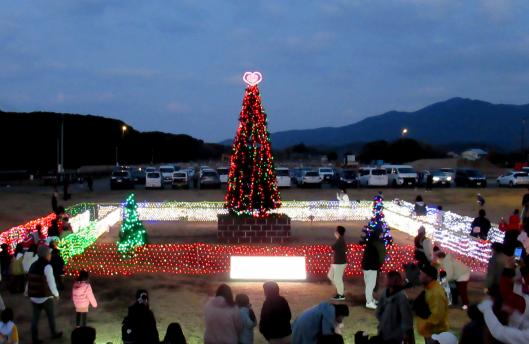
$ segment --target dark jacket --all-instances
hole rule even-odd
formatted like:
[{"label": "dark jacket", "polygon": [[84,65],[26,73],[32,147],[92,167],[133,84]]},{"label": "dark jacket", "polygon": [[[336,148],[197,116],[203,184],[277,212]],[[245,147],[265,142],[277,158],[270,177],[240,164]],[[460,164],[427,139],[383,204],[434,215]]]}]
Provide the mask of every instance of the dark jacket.
[{"label": "dark jacket", "polygon": [[50,264],[51,264],[53,269],[54,275],[56,278],[60,276],[64,276],[64,261],[62,257],[60,255],[60,251],[57,249],[53,249],[52,251]]},{"label": "dark jacket", "polygon": [[424,202],[420,201],[416,202],[415,201],[414,209],[415,215],[420,216],[426,215],[427,214],[427,210],[426,205]]},{"label": "dark jacket", "polygon": [[46,297],[53,296],[48,284],[44,271],[45,267],[50,264],[48,261],[42,258],[40,258],[32,264],[29,270],[28,275],[28,297]]},{"label": "dark jacket", "polygon": [[[491,224],[489,220],[485,217],[483,217],[479,216],[474,219],[471,225],[471,230],[470,235],[474,237],[478,237],[482,239],[482,240],[486,240],[488,235],[488,233],[491,227]],[[474,233],[473,229],[476,227],[480,227],[480,233]]]},{"label": "dark jacket", "polygon": [[347,262],[347,258],[346,256],[347,250],[344,238],[341,236],[332,246],[332,248],[334,252],[334,257],[333,264],[346,264]]},{"label": "dark jacket", "polygon": [[376,312],[376,316],[379,322],[378,329],[378,335],[385,341],[390,341],[401,342],[406,334],[412,333],[413,327],[413,317],[411,307],[408,299],[403,290],[398,291],[390,294],[389,289],[386,289],[380,298]]},{"label": "dark jacket", "polygon": [[383,241],[379,240],[369,240],[366,244],[364,251],[362,262],[362,270],[379,270],[383,263],[385,258],[385,253],[384,255],[385,250]]},{"label": "dark jacket", "polygon": [[284,297],[278,295],[273,297],[267,297],[264,302],[261,312],[259,327],[259,331],[267,340],[281,338],[289,336],[292,332],[290,323],[291,317],[291,311],[288,303]]},{"label": "dark jacket", "polygon": [[136,336],[136,340],[135,344],[146,344],[159,343],[159,336],[158,331],[156,325],[156,320],[152,311],[145,305],[137,302],[128,308],[128,317],[131,324],[134,332]]}]

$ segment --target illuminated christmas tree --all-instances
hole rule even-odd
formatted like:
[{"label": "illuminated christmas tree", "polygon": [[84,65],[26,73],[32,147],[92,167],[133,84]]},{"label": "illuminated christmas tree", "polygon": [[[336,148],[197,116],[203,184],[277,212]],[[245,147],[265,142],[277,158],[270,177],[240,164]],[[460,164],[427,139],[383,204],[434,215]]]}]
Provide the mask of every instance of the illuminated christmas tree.
[{"label": "illuminated christmas tree", "polygon": [[139,219],[136,202],[134,194],[130,194],[126,200],[123,210],[123,218],[119,235],[118,250],[124,258],[132,258],[134,254],[136,247],[145,245],[148,240],[147,232],[143,224]]},{"label": "illuminated christmas tree", "polygon": [[373,238],[374,235],[379,234],[380,238],[384,241],[385,245],[389,245],[393,243],[393,239],[390,232],[390,229],[385,220],[383,209],[384,209],[382,192],[378,194],[380,195],[375,196],[373,203],[373,208],[372,210],[373,214],[368,225],[364,227],[362,239],[361,243],[365,243]]},{"label": "illuminated christmas tree", "polygon": [[280,207],[281,203],[277,185],[273,159],[271,151],[270,134],[267,128],[267,117],[261,104],[260,92],[257,85],[262,79],[260,72],[247,72],[242,79],[248,84],[245,93],[239,119],[239,125],[233,142],[227,192],[225,198],[225,205],[231,213],[239,215],[244,214],[259,217],[265,217],[269,210]]}]

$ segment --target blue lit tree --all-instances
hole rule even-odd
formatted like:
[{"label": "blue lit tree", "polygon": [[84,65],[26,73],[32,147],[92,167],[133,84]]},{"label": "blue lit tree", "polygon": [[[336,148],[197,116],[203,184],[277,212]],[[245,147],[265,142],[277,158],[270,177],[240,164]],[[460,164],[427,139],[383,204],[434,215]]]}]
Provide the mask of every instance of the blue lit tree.
[{"label": "blue lit tree", "polygon": [[393,243],[393,239],[390,232],[390,229],[385,220],[383,209],[384,209],[382,193],[379,193],[374,199],[373,204],[373,208],[372,210],[373,214],[368,225],[364,227],[362,239],[361,243],[365,243],[373,239],[374,236],[378,233],[380,237],[384,242],[385,245],[389,245]]}]

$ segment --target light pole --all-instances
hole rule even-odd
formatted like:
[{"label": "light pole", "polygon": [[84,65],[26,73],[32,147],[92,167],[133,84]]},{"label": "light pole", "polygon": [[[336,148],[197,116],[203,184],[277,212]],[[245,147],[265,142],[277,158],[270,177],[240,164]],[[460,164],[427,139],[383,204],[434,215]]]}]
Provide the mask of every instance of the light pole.
[{"label": "light pole", "polygon": [[[121,129],[122,133],[121,137],[121,141],[123,141],[125,133],[127,130],[128,129],[126,125],[122,125]],[[116,166],[119,166],[119,162],[118,158],[119,154],[118,155],[119,146],[119,142],[116,146]]]}]

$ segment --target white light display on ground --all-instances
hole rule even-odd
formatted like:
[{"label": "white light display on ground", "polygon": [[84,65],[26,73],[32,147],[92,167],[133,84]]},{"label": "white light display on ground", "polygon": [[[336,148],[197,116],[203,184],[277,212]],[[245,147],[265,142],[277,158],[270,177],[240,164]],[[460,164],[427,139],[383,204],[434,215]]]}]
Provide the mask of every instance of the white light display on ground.
[{"label": "white light display on ground", "polygon": [[306,280],[307,275],[306,270],[306,264],[305,257],[266,257],[244,256],[231,256],[230,263],[230,278],[236,280],[259,280],[263,281],[272,280]]}]

